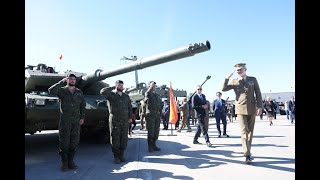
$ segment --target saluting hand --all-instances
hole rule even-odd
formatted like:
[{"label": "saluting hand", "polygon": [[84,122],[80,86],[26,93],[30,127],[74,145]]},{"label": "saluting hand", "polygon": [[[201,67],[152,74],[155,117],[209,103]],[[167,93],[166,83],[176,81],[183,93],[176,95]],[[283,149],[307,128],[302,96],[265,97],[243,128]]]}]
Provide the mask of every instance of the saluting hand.
[{"label": "saluting hand", "polygon": [[66,82],[67,78],[68,77],[65,77],[60,81],[65,82]]},{"label": "saluting hand", "polygon": [[227,78],[227,79],[231,79],[230,78],[236,70],[235,69],[232,73],[231,72]]},{"label": "saluting hand", "polygon": [[84,123],[84,119],[80,119],[79,124],[82,125]]}]

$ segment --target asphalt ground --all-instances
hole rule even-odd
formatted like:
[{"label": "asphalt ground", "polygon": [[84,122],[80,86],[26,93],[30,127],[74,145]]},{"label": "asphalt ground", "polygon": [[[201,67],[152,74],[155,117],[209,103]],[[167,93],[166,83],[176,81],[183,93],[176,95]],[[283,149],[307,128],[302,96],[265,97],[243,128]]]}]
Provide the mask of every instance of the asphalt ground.
[{"label": "asphalt ground", "polygon": [[[207,148],[203,135],[197,140],[203,144],[193,144],[193,139],[196,129],[196,125],[191,125],[193,132],[186,132],[185,128],[180,134],[174,130],[162,130],[163,127],[161,123],[160,135],[157,144],[162,150],[149,154],[147,146],[147,131],[142,131],[138,122],[133,134],[128,141],[128,145],[125,155],[127,162],[119,164],[113,164],[113,156],[110,144],[95,144],[88,141],[81,141],[75,157],[75,161],[79,168],[65,172],[60,171],[60,157],[58,154],[58,135],[57,131],[45,131],[31,135],[25,135],[25,180],[57,180],[70,179],[74,180],[127,179],[142,179],[146,180],[171,179],[199,179],[204,180],[208,179],[247,180],[251,179],[268,180],[274,180],[295,179],[295,124],[291,124],[289,120],[284,116],[277,115],[277,119],[273,121],[273,126],[270,126],[265,116],[262,121],[257,115],[255,126],[251,152],[254,158],[253,162],[249,164],[245,163],[244,160],[238,121],[232,123],[228,121],[227,128],[227,133],[231,136],[218,138],[218,135],[214,118],[210,118],[209,133],[210,140],[213,146]],[[223,127],[221,123],[221,131]]]}]

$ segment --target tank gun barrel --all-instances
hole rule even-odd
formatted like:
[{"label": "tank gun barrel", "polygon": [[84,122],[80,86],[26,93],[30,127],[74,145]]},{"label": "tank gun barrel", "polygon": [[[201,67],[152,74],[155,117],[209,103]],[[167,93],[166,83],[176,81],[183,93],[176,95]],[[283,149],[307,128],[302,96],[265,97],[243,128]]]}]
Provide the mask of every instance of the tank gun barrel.
[{"label": "tank gun barrel", "polygon": [[98,70],[95,73],[87,75],[82,77],[82,80],[87,83],[90,82],[100,81],[110,77],[141,69],[142,69],[164,63],[192,56],[196,54],[204,52],[210,50],[211,46],[209,41],[206,41],[206,42],[190,44],[187,46],[167,51],[166,52],[155,55],[138,60],[131,63],[127,64],[121,66],[108,71],[104,71]]}]

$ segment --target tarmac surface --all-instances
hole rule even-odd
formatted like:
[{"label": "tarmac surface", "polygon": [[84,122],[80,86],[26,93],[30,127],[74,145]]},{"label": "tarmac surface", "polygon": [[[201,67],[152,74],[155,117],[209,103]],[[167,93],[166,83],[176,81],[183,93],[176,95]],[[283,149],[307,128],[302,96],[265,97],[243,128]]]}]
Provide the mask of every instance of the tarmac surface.
[{"label": "tarmac surface", "polygon": [[[119,164],[113,164],[113,156],[110,144],[94,144],[87,141],[81,141],[75,157],[75,162],[79,167],[79,169],[65,172],[60,171],[60,157],[58,154],[58,131],[53,131],[43,132],[32,135],[25,135],[25,180],[89,180],[112,179],[110,180],[135,179],[152,180],[179,179],[188,180],[193,179],[210,180],[215,179],[238,180],[249,180],[253,179],[266,180],[291,180],[295,179],[295,124],[291,124],[283,115],[277,115],[277,119],[273,121],[273,126],[270,127],[265,115],[263,121],[257,115],[255,126],[251,152],[254,158],[253,162],[249,164],[245,163],[244,160],[240,134],[240,128],[237,120],[232,123],[228,121],[227,128],[227,133],[231,137],[224,137],[218,138],[214,118],[210,118],[209,133],[210,140],[213,146],[207,148],[203,135],[197,140],[203,144],[193,144],[193,139],[196,129],[196,125],[191,125],[193,132],[187,132],[185,128],[180,134],[174,130],[162,130],[163,127],[161,123],[160,135],[157,144],[162,150],[149,154],[147,146],[147,131],[140,130],[140,124],[138,123],[131,138],[129,139],[127,149],[125,153],[126,162]],[[224,127],[221,123],[221,131]]]}]

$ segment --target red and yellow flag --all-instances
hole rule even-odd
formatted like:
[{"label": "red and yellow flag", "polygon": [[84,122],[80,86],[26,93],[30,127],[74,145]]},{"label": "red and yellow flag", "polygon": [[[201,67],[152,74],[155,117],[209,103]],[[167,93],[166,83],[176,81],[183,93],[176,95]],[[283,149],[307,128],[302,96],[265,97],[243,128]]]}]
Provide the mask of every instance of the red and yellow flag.
[{"label": "red and yellow flag", "polygon": [[177,109],[175,101],[173,95],[172,85],[170,81],[170,89],[169,93],[170,101],[170,114],[169,119],[172,124],[175,124],[177,121],[178,120]]}]

